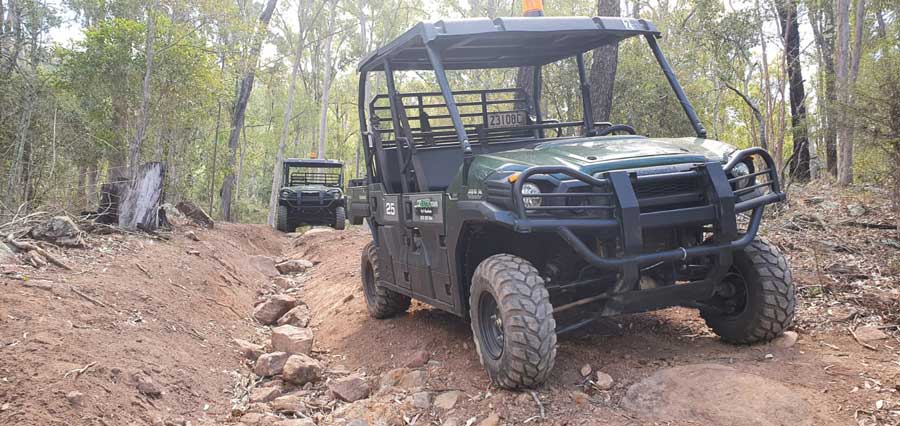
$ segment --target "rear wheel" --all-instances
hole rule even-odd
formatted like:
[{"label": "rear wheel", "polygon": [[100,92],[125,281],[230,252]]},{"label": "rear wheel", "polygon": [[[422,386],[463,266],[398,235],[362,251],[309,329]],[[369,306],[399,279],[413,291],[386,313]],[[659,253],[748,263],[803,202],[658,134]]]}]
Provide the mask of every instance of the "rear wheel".
[{"label": "rear wheel", "polygon": [[508,254],[498,254],[485,259],[476,269],[473,276],[469,302],[470,308],[471,325],[478,354],[493,383],[506,388],[532,388],[544,383],[555,363],[556,349],[555,323],[549,298],[544,282],[536,268],[527,260]]},{"label": "rear wheel", "polygon": [[335,220],[334,229],[341,230],[345,229],[346,225],[346,212],[344,207],[337,207],[335,211]]},{"label": "rear wheel", "polygon": [[795,292],[790,271],[783,255],[773,246],[764,240],[758,238],[742,250],[735,252],[732,269],[719,285],[716,296],[708,303],[709,307],[701,310],[701,315],[709,327],[725,341],[737,344],[747,344],[772,340],[788,328],[792,322],[795,311]]},{"label": "rear wheel", "polygon": [[370,242],[362,249],[361,268],[362,285],[368,309],[371,316],[378,319],[383,319],[396,316],[404,312],[409,308],[411,301],[409,297],[380,286],[378,282],[393,275],[380,262],[374,242]]},{"label": "rear wheel", "polygon": [[280,205],[277,207],[276,222],[276,228],[277,230],[285,233],[294,231],[294,229],[291,229],[288,214],[288,207]]}]

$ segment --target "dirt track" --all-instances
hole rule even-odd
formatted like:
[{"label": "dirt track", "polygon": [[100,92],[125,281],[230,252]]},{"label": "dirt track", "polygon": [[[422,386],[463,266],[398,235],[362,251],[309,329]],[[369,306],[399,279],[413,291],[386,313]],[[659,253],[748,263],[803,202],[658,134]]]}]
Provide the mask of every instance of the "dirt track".
[{"label": "dirt track", "polygon": [[[591,424],[757,424],[770,425],[891,424],[897,422],[898,358],[895,339],[877,341],[870,350],[855,342],[844,322],[809,317],[797,323],[801,341],[788,350],[766,345],[736,347],[720,343],[693,310],[679,309],[614,318],[560,338],[557,365],[548,383],[533,394],[492,389],[475,356],[468,323],[415,301],[408,315],[382,322],[368,317],[359,282],[359,252],[370,236],[358,226],[344,232],[317,232],[290,240],[262,226],[224,224],[211,231],[194,229],[201,241],[190,241],[180,228],[169,242],[131,236],[91,237],[91,249],[66,251],[68,262],[78,265],[75,272],[18,267],[29,276],[27,281],[0,277],[0,424],[23,425],[82,424],[86,425],[179,424],[185,419],[197,424],[238,422],[231,414],[233,388],[251,375],[232,342],[233,337],[264,343],[268,331],[248,318],[259,292],[271,288],[271,258],[282,256],[321,262],[303,276],[303,299],[312,309],[317,352],[330,369],[356,371],[377,382],[379,375],[400,365],[414,350],[430,351],[427,391],[462,390],[465,395],[453,410],[417,409],[388,399],[382,407],[367,405],[322,417],[319,424],[347,424],[355,417],[367,418],[370,425],[415,423],[440,425],[448,419],[480,421],[494,412],[504,424],[586,425]],[[612,390],[583,393],[581,370],[585,363],[614,377]],[[140,384],[148,381],[163,393],[159,398],[147,394]],[[794,270],[800,286],[810,272]],[[809,302],[801,298],[800,316]],[[541,400],[544,418],[534,398]]]},{"label": "dirt track", "polygon": [[[800,342],[790,349],[780,349],[770,345],[734,346],[721,343],[705,326],[695,310],[671,309],[661,312],[612,318],[583,330],[560,338],[556,368],[547,385],[537,392],[547,412],[543,424],[640,424],[660,422],[671,424],[821,425],[866,423],[865,414],[855,410],[873,411],[876,401],[895,398],[894,384],[898,370],[893,351],[864,349],[842,329],[826,332],[801,333]],[[313,324],[317,330],[318,346],[342,358],[342,363],[351,369],[362,368],[369,374],[377,374],[398,366],[404,356],[419,348],[429,350],[440,364],[429,376],[431,389],[460,389],[471,398],[452,415],[464,421],[473,416],[481,419],[494,410],[508,424],[519,424],[540,413],[534,399],[491,387],[474,353],[470,330],[463,320],[416,302],[406,317],[382,321],[369,319],[359,282],[357,254],[370,237],[359,228],[341,234],[325,233],[299,240],[302,244],[293,251],[294,257],[305,257],[322,262],[305,285],[305,298],[315,313]],[[668,367],[698,365],[702,366],[678,375],[678,380],[668,392],[661,386],[643,387],[650,404],[625,409],[621,403],[628,387]],[[586,402],[573,395],[582,379],[580,368],[586,364],[610,374],[616,382],[611,391],[596,392]],[[350,293],[355,297],[346,303],[340,303]],[[703,364],[726,366],[726,370]],[[447,413],[433,418],[443,420]]]}]

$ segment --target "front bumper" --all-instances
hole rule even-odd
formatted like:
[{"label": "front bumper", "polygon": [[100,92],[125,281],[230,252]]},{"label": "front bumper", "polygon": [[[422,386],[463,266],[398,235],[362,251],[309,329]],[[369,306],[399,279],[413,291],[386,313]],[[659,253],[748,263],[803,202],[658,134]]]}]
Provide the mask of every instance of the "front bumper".
[{"label": "front bumper", "polygon": [[[513,228],[519,232],[555,232],[585,261],[600,269],[618,271],[620,278],[612,294],[628,292],[636,289],[642,267],[662,262],[676,262],[698,257],[712,257],[714,266],[702,282],[675,286],[687,292],[691,284],[702,284],[703,292],[710,292],[709,285],[717,283],[730,269],[732,252],[743,248],[752,242],[758,231],[765,205],[782,201],[787,196],[781,191],[774,162],[769,154],[760,147],[736,152],[728,163],[708,162],[688,171],[640,176],[623,171],[611,171],[595,177],[569,167],[557,166],[535,166],[522,171],[511,187]],[[703,201],[683,207],[643,210],[635,188],[645,183],[686,177],[698,179],[703,192],[700,197]],[[534,175],[562,175],[589,185],[592,191],[583,194],[555,193],[527,194],[546,200],[577,196],[590,200],[603,199],[606,203],[588,202],[573,206],[547,205],[528,207],[523,201],[522,185]],[[693,226],[707,226],[712,235],[703,244],[652,251],[646,249],[643,241],[645,233],[654,229]],[[599,255],[585,243],[576,231],[601,234],[616,239],[617,254]],[[729,178],[729,173],[736,164],[755,157],[765,164],[764,168],[741,177]],[[743,233],[738,231],[737,214],[750,211],[749,221]],[[744,179],[751,183],[745,187],[734,191],[731,184]],[[546,215],[565,211],[598,212],[593,214]]]}]

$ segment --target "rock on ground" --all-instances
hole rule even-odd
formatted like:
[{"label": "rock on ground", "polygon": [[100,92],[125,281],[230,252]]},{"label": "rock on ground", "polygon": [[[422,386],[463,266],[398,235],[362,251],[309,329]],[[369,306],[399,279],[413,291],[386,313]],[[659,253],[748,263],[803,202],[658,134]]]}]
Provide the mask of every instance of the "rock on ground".
[{"label": "rock on ground", "polygon": [[399,383],[400,387],[407,390],[414,390],[423,388],[425,386],[427,379],[427,373],[422,370],[415,370],[410,372],[403,376]]},{"label": "rock on ground", "polygon": [[417,350],[407,355],[407,356],[403,363],[403,367],[412,368],[418,368],[422,367],[426,365],[430,358],[430,352],[422,350]]},{"label": "rock on ground", "polygon": [[308,328],[302,328],[291,325],[283,325],[272,329],[271,344],[274,351],[285,352],[293,354],[304,354],[308,355],[312,350],[314,342],[314,333]]},{"label": "rock on ground", "polygon": [[47,241],[61,246],[76,247],[84,247],[85,243],[82,232],[74,222],[69,218],[65,216],[55,216],[32,228],[29,233],[32,238]]},{"label": "rock on ground", "polygon": [[275,398],[270,405],[273,411],[283,413],[291,413],[299,411],[305,407],[305,402],[309,400],[309,395],[307,391],[301,391]]},{"label": "rock on ground", "polygon": [[273,324],[284,314],[297,305],[298,301],[293,297],[285,295],[276,295],[266,299],[255,307],[253,317],[263,325],[269,325]]},{"label": "rock on ground", "polygon": [[496,426],[498,425],[500,421],[500,416],[495,413],[491,413],[490,415],[479,423],[478,422],[478,426]]},{"label": "rock on ground", "polygon": [[276,264],[275,267],[279,273],[283,275],[290,274],[302,273],[315,265],[311,262],[303,259],[292,259]]},{"label": "rock on ground", "polygon": [[856,338],[865,343],[873,342],[875,341],[887,339],[889,336],[877,327],[871,326],[863,326],[857,328],[854,332]]},{"label": "rock on ground", "polygon": [[261,255],[255,255],[247,257],[248,259],[255,269],[261,273],[267,276],[272,277],[279,275],[279,271],[276,269],[274,260],[270,257]]},{"label": "rock on ground", "polygon": [[416,392],[410,396],[411,404],[415,408],[423,410],[430,408],[431,404],[431,397],[430,393],[426,392]]},{"label": "rock on ground", "polygon": [[347,402],[354,402],[368,397],[371,390],[368,382],[360,376],[348,376],[346,377],[333,380],[328,383],[329,390],[338,398]]},{"label": "rock on ground", "polygon": [[274,422],[274,426],[316,426],[315,422],[310,419],[303,418],[299,419],[289,419],[281,420],[275,423]]},{"label": "rock on ground", "polygon": [[612,388],[614,383],[614,379],[608,374],[601,371],[597,371],[594,378],[594,387],[600,390],[608,390]]},{"label": "rock on ground", "polygon": [[447,391],[437,395],[434,399],[433,404],[434,406],[443,410],[449,410],[454,408],[459,398],[463,393],[459,391]]},{"label": "rock on ground", "polygon": [[282,373],[290,354],[283,352],[274,352],[261,355],[256,362],[254,369],[254,373],[260,376],[264,377],[277,375]]},{"label": "rock on ground", "polygon": [[232,339],[238,347],[238,350],[241,356],[252,361],[256,361],[263,353],[264,351],[262,346],[240,339]]},{"label": "rock on ground", "polygon": [[262,403],[269,402],[273,400],[281,395],[281,388],[273,386],[271,387],[257,387],[252,390],[249,398],[251,403]]},{"label": "rock on ground", "polygon": [[799,336],[797,332],[791,331],[785,331],[783,334],[772,340],[772,345],[779,348],[785,349],[793,347],[797,343]]},{"label": "rock on ground", "polygon": [[283,367],[282,375],[285,381],[298,385],[302,385],[317,380],[323,372],[321,364],[316,360],[304,354],[293,354],[288,358]]},{"label": "rock on ground", "polygon": [[684,421],[701,424],[754,425],[766,426],[787,425],[815,425],[824,423],[817,417],[818,411],[810,400],[812,396],[804,396],[802,392],[777,381],[742,372],[730,367],[716,364],[695,364],[659,370],[651,376],[631,386],[622,401],[622,406],[636,415],[647,419],[671,422]]},{"label": "rock on ground", "polygon": [[66,394],[66,398],[69,403],[73,406],[77,407],[82,405],[84,397],[83,393],[77,391],[73,391]]},{"label": "rock on ground", "polygon": [[298,327],[308,327],[310,321],[311,313],[309,307],[304,304],[301,304],[296,306],[286,313],[277,321],[277,325],[290,325]]},{"label": "rock on ground", "polygon": [[135,378],[137,390],[142,394],[152,398],[158,398],[162,396],[162,388],[149,377],[143,374],[137,374]]},{"label": "rock on ground", "polygon": [[15,255],[11,249],[7,246],[4,243],[0,242],[0,265],[5,264],[13,264],[17,263],[17,259]]}]

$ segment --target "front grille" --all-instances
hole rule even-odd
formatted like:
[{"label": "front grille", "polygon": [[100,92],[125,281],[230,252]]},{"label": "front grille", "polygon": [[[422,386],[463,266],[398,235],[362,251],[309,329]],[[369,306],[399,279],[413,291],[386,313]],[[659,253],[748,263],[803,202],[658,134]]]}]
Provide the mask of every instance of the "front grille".
[{"label": "front grille", "polygon": [[638,182],[635,188],[636,195],[639,199],[644,198],[650,198],[685,193],[696,192],[700,189],[696,178],[681,178],[669,180],[652,182]]}]

